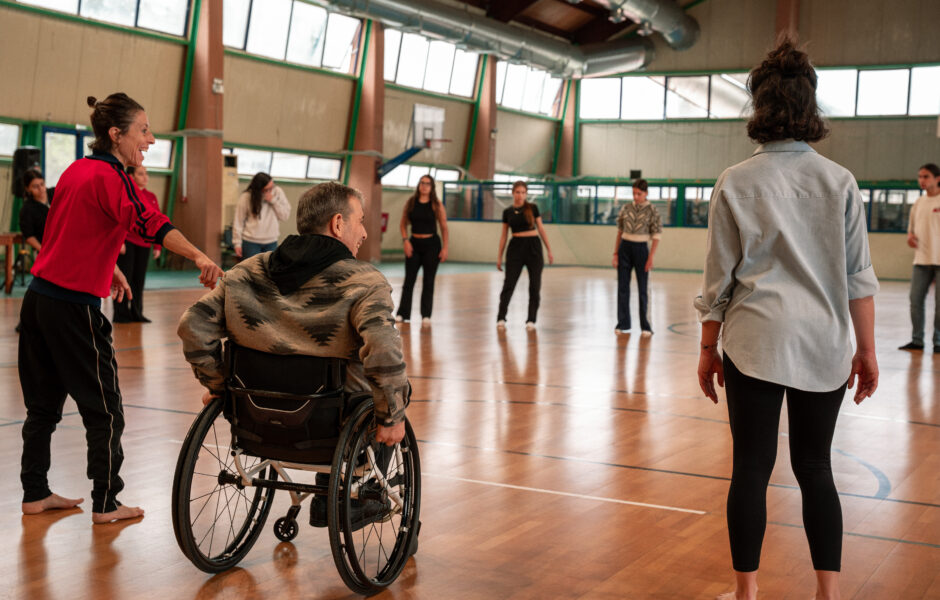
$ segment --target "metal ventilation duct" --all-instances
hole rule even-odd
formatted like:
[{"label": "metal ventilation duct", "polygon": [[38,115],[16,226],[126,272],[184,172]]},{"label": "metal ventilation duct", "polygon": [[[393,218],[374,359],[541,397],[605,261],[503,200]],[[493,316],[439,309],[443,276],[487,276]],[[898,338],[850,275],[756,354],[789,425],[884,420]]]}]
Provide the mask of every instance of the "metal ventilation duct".
[{"label": "metal ventilation duct", "polygon": [[481,53],[494,55],[503,60],[525,63],[545,70],[554,75],[564,78],[590,77],[642,69],[653,59],[654,49],[651,41],[645,38],[632,38],[578,47],[551,37],[508,25],[471,12],[427,0],[319,0],[334,10],[364,18],[374,19],[392,27],[455,43],[458,47]]},{"label": "metal ventilation duct", "polygon": [[640,32],[652,30],[660,33],[671,47],[677,50],[684,50],[689,48],[697,41],[700,31],[697,21],[685,13],[675,0],[593,0],[611,10],[613,20],[630,19],[640,24]]}]

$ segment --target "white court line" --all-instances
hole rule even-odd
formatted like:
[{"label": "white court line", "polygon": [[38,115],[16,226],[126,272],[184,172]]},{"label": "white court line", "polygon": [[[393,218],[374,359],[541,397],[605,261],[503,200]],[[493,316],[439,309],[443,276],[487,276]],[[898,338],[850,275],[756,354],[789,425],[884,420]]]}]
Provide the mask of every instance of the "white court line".
[{"label": "white court line", "polygon": [[427,476],[484,485],[541,493],[571,497],[590,500],[666,510],[701,515],[709,514],[704,511],[668,506],[652,504],[619,499],[594,496],[551,490],[506,484],[494,482],[463,478],[423,472],[421,476]]}]

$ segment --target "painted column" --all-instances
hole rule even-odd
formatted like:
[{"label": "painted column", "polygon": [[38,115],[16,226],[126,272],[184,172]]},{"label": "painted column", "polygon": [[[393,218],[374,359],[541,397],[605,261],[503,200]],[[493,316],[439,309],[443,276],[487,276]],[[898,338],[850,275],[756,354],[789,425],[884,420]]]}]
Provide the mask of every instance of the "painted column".
[{"label": "painted column", "polygon": [[775,34],[778,41],[782,36],[787,35],[795,39],[798,35],[799,31],[799,0],[778,0],[777,5]]},{"label": "painted column", "polygon": [[468,178],[479,180],[490,180],[494,178],[495,168],[497,113],[496,92],[496,59],[490,55],[481,58],[479,82],[473,116],[471,120],[465,164]]},{"label": "painted column", "polygon": [[[350,121],[349,149],[357,152],[368,151],[383,152],[384,103],[385,88],[384,75],[384,28],[380,22],[366,20],[364,24],[363,52]],[[364,210],[368,237],[359,250],[358,259],[377,263],[381,261],[381,239],[382,187],[376,172],[382,160],[375,156],[350,154],[347,159],[346,181],[348,185],[361,191],[365,199]],[[387,235],[398,235],[396,228],[390,226]]]},{"label": "painted column", "polygon": [[561,110],[561,118],[556,138],[555,155],[551,172],[559,178],[571,178],[574,174],[574,148],[576,121],[574,99],[577,89],[577,82],[569,79],[565,84]]}]

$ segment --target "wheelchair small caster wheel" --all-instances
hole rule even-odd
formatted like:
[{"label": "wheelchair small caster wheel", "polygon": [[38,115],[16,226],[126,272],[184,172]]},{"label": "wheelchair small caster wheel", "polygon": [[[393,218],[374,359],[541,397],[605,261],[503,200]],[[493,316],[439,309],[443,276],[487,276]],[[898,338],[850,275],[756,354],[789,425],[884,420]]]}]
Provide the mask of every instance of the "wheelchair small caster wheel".
[{"label": "wheelchair small caster wheel", "polygon": [[293,540],[297,535],[299,531],[299,527],[297,522],[294,518],[282,517],[277,519],[274,525],[274,532],[276,537],[280,540],[286,542]]}]

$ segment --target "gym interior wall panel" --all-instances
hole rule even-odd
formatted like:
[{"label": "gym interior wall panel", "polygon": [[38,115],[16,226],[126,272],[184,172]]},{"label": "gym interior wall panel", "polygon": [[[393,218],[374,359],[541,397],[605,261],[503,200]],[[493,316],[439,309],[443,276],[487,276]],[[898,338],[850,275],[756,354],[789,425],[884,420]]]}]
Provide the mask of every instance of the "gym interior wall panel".
[{"label": "gym interior wall panel", "polygon": [[3,81],[20,83],[5,85],[0,100],[0,115],[31,120],[88,124],[87,96],[92,95],[102,99],[111,93],[123,91],[145,106],[152,129],[157,133],[174,131],[185,51],[184,45],[86,24],[0,7],[0,77]]},{"label": "gym interior wall panel", "polygon": [[383,251],[392,251],[403,252],[402,247],[402,242],[399,227],[403,209],[406,202],[413,192],[404,190],[384,188],[382,194],[382,210],[389,215],[387,230],[383,236],[381,247]]},{"label": "gym interior wall panel", "polygon": [[0,162],[0,231],[10,231],[10,226],[12,214],[13,198],[11,189],[13,168],[11,162]]},{"label": "gym interior wall panel", "polygon": [[314,71],[278,65],[238,56],[225,55],[225,67],[224,134],[226,143],[240,143],[283,148],[339,153],[345,152],[355,81]]},{"label": "gym interior wall panel", "polygon": [[831,133],[827,138],[814,145],[818,152],[849,169],[858,180],[912,180],[916,178],[917,167],[928,162],[936,162],[940,152],[940,139],[937,135],[937,122],[932,119],[845,119],[830,122]]},{"label": "gym interior wall panel", "polygon": [[692,48],[684,51],[673,50],[656,34],[652,38],[656,47],[656,56],[646,69],[650,71],[677,71],[700,70],[749,69],[759,62],[764,54],[772,47],[775,36],[776,0],[707,0],[691,8],[687,12],[698,21],[701,31],[699,39]]},{"label": "gym interior wall panel", "polygon": [[443,130],[443,137],[452,140],[439,149],[424,149],[410,160],[417,162],[463,166],[464,162],[469,124],[473,107],[470,103],[406,91],[398,88],[385,87],[385,107],[383,131],[383,154],[390,159],[411,146],[408,136],[415,103],[445,108],[445,122]]},{"label": "gym interior wall panel", "polygon": [[497,134],[495,170],[501,172],[533,174],[548,173],[551,169],[558,126],[557,122],[506,111],[501,110],[497,111]]},{"label": "gym interior wall panel", "polygon": [[888,3],[881,0],[803,0],[800,4],[800,28],[801,40],[808,43],[807,50],[817,65],[857,65],[935,62],[940,58],[940,37],[937,33],[939,12],[936,0],[894,0]]}]

